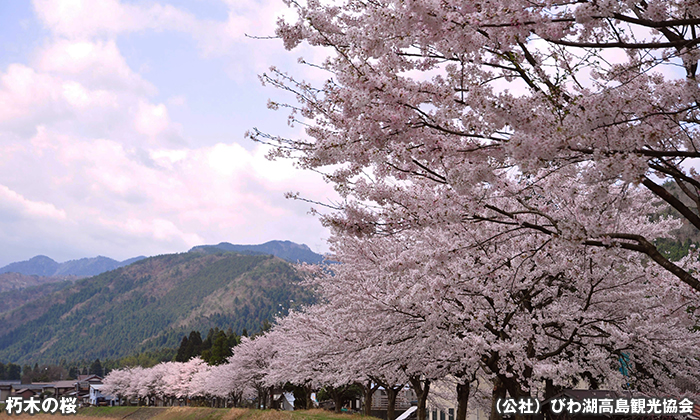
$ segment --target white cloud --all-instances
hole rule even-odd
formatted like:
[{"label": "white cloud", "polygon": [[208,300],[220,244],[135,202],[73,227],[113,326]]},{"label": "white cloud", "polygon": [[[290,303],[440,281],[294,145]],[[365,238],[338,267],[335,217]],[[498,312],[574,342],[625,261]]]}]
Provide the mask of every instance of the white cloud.
[{"label": "white cloud", "polygon": [[49,111],[47,104],[55,102],[61,98],[61,93],[59,81],[49,75],[37,73],[34,69],[21,64],[11,64],[5,73],[0,74],[0,124],[8,122],[15,122],[19,119],[24,119],[36,112]]},{"label": "white cloud", "polygon": [[183,243],[190,247],[203,243],[204,239],[197,234],[184,232],[177,227],[172,221],[160,218],[146,219],[139,219],[134,218],[123,221],[117,220],[98,219],[104,225],[131,235],[148,239],[153,239],[164,242],[176,242]]},{"label": "white cloud", "polygon": [[150,137],[154,137],[163,132],[168,128],[170,122],[166,106],[162,103],[157,105],[151,104],[144,101],[139,101],[135,119],[135,126],[137,131]]},{"label": "white cloud", "polygon": [[[135,148],[109,139],[88,139],[68,136],[41,126],[35,135],[20,147],[15,144],[0,145],[0,154],[3,158],[0,168],[0,179],[10,178],[14,180],[0,196],[0,202],[23,203],[22,213],[65,219],[83,233],[61,239],[68,242],[84,240],[83,236],[99,234],[102,249],[113,247],[118,238],[134,237],[134,241],[150,249],[173,252],[198,244],[222,241],[261,242],[272,239],[291,239],[300,242],[312,242],[309,237],[321,238],[325,229],[307,213],[309,205],[283,199],[285,191],[300,191],[307,196],[321,199],[333,195],[332,188],[313,173],[297,170],[285,162],[270,162],[264,159],[265,150],[259,146],[250,151],[235,143],[220,144],[210,147],[177,149],[159,148],[147,149]],[[25,200],[12,192],[32,190],[36,200]],[[116,250],[115,257],[127,258],[123,250]],[[41,229],[68,229],[64,225]],[[143,248],[129,253],[148,253]]]},{"label": "white cloud", "polygon": [[189,34],[197,40],[204,55],[233,55],[240,59],[244,57],[254,63],[259,63],[258,57],[282,53],[281,42],[276,43],[273,48],[270,43],[261,48],[261,42],[250,39],[246,36],[273,36],[278,17],[295,16],[295,11],[278,0],[224,0],[228,8],[226,19],[218,20],[198,19],[192,14],[168,4],[131,4],[116,0],[33,0],[35,11],[42,22],[57,37],[72,40],[86,40],[103,37],[113,38],[119,35],[147,30],[166,31],[177,31]]},{"label": "white cloud", "polygon": [[36,217],[42,219],[53,219],[62,220],[66,219],[66,212],[56,208],[53,204],[40,201],[29,200],[20,194],[3,185],[0,185],[0,203],[4,208],[13,210],[17,212],[22,216]]},{"label": "white cloud", "polygon": [[117,94],[103,90],[97,90],[91,91],[87,89],[79,83],[74,81],[67,81],[62,84],[63,96],[67,103],[74,108],[80,109],[84,109],[88,107],[103,107],[117,104]]},{"label": "white cloud", "polygon": [[65,134],[86,135],[90,137],[114,137],[131,144],[139,144],[146,141],[152,144],[165,144],[182,143],[181,126],[171,121],[167,107],[164,103],[152,103],[150,98],[156,91],[155,87],[131,70],[114,42],[71,42],[64,40],[55,40],[36,52],[34,62],[35,67],[17,63],[9,65],[4,73],[0,72],[0,130],[5,129],[25,137],[33,134],[39,125],[50,128],[59,126]]},{"label": "white cloud", "polygon": [[39,72],[56,75],[65,78],[79,79],[88,86],[94,89],[98,88],[131,92],[144,95],[154,95],[157,91],[153,85],[146,81],[129,67],[114,41],[73,41],[59,38],[51,42],[39,51],[37,55],[35,66]]},{"label": "white cloud", "polygon": [[190,14],[169,5],[154,4],[149,7],[121,2],[117,0],[34,0],[33,4],[36,12],[41,21],[56,35],[73,39],[84,39],[99,36],[113,36],[121,33],[138,31],[146,29],[170,29],[191,30],[191,26],[196,25],[196,19]]},{"label": "white cloud", "polygon": [[[114,0],[85,1],[37,0],[33,3],[38,17],[52,33],[25,63],[14,63],[0,70],[0,214],[0,242],[15,252],[30,252],[24,255],[4,254],[1,264],[43,253],[58,259],[88,256],[98,253],[122,259],[137,255],[181,251],[194,245],[224,241],[259,243],[273,239],[288,239],[318,247],[328,232],[307,212],[309,204],[284,200],[285,191],[300,191],[305,196],[322,201],[336,193],[316,174],[295,169],[289,161],[272,162],[265,159],[266,149],[260,145],[244,147],[237,143],[244,139],[227,134],[216,137],[217,144],[199,145],[196,136],[183,141],[179,115],[196,104],[179,91],[166,91],[159,97],[157,66],[145,78],[142,63],[133,64],[139,71],[133,69],[120,50],[118,35],[140,31],[180,31],[191,35],[204,54],[228,56],[230,60],[208,60],[209,65],[235,65],[251,76],[270,65],[269,57],[282,51],[280,43],[250,40],[244,34],[271,35],[276,15],[286,7],[279,1],[228,1],[229,13],[219,21],[203,20],[174,7],[155,3],[125,3]],[[230,134],[230,126],[218,131]],[[250,127],[234,127],[236,133]]]}]

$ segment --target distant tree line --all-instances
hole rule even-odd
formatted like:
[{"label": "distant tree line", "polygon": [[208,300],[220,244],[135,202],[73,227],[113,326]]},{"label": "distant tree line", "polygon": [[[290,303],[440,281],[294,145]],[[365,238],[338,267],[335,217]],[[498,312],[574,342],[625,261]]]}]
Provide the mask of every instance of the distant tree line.
[{"label": "distant tree line", "polygon": [[[79,362],[69,363],[64,359],[58,364],[40,364],[36,363],[32,366],[27,364],[21,367],[18,365],[9,364],[4,366],[5,372],[5,376],[0,375],[0,379],[15,380],[19,380],[23,383],[48,382],[62,380],[68,380],[77,379],[79,375],[95,374],[103,377],[111,370],[104,367],[98,358],[92,362],[83,361]],[[0,367],[0,372],[2,372],[2,367]]]},{"label": "distant tree line", "polygon": [[[61,380],[70,380],[77,379],[79,375],[95,374],[104,377],[112,370],[137,366],[148,368],[163,362],[172,361],[185,362],[199,356],[203,361],[210,365],[221,365],[232,355],[232,348],[241,343],[241,337],[248,337],[248,331],[244,328],[240,335],[236,334],[231,327],[226,330],[211,327],[203,340],[200,331],[193,330],[187,335],[183,336],[178,349],[166,348],[141,352],[119,359],[108,359],[103,362],[98,358],[93,361],[86,360],[70,362],[63,358],[58,364],[38,364],[21,366],[13,363],[0,364],[0,380],[20,380],[24,383],[47,382]],[[265,320],[260,328],[261,333],[270,330],[271,324]]]},{"label": "distant tree line", "polygon": [[[232,348],[239,344],[241,336],[239,336],[229,328],[226,332],[218,328],[213,328],[208,331],[207,337],[203,340],[199,331],[191,331],[189,335],[183,337],[175,357],[175,361],[180,362],[186,362],[199,355],[208,365],[218,365],[224,363],[228,357],[232,356]],[[247,330],[243,329],[242,336],[247,336]]]},{"label": "distant tree line", "polygon": [[0,380],[19,380],[21,377],[21,367],[18,365],[12,363],[4,364],[0,362]]}]

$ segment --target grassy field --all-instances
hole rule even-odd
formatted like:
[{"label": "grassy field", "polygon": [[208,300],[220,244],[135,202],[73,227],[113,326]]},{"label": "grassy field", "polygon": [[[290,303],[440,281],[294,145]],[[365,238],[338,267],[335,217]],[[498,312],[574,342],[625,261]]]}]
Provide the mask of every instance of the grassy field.
[{"label": "grassy field", "polygon": [[[268,410],[240,409],[236,408],[230,409],[225,409],[190,407],[90,407],[79,409],[75,420],[101,420],[114,419],[137,420],[358,420],[362,419],[369,420],[377,420],[372,417],[366,418],[360,415],[338,414],[323,410],[302,410],[291,412]],[[10,416],[3,410],[0,414],[0,418],[30,420],[57,420],[62,417],[59,413],[53,415],[49,414],[38,414],[31,416],[27,414]]]}]

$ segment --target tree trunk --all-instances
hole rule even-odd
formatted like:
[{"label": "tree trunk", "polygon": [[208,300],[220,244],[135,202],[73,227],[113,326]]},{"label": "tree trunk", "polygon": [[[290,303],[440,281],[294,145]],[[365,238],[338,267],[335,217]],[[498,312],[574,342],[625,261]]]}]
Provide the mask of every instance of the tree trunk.
[{"label": "tree trunk", "polygon": [[267,400],[266,389],[265,387],[259,386],[258,389],[258,398],[257,407],[260,409],[265,409],[266,407]]},{"label": "tree trunk", "polygon": [[238,396],[235,392],[231,392],[229,395],[231,400],[232,407],[238,407],[239,405],[239,400]]},{"label": "tree trunk", "polygon": [[366,416],[371,416],[371,410],[373,395],[380,385],[376,384],[373,385],[371,380],[370,380],[365,383],[359,384],[362,386],[364,403],[363,410],[363,414]]},{"label": "tree trunk", "polygon": [[387,410],[387,420],[395,420],[396,417],[395,414],[396,399],[399,391],[403,388],[403,385],[399,386],[387,386],[385,387],[387,394],[388,403]]},{"label": "tree trunk", "polygon": [[545,379],[545,389],[544,400],[548,400],[553,397],[560,392],[563,388],[559,386],[554,385],[552,380],[551,379],[547,379],[546,381]]},{"label": "tree trunk", "polygon": [[470,390],[470,383],[469,379],[464,379],[465,383],[457,383],[457,399],[458,403],[457,407],[456,420],[466,420],[468,403]]},{"label": "tree trunk", "polygon": [[335,413],[341,413],[342,403],[342,391],[337,390],[339,389],[334,389],[332,395],[335,405],[335,410],[334,408]]},{"label": "tree trunk", "polygon": [[[510,396],[517,401],[518,400],[524,398],[529,398],[530,394],[522,389],[520,384],[517,380],[513,378],[501,377],[501,382],[507,391]],[[531,414],[522,414],[516,413],[514,417],[517,420],[531,420],[534,416]]]},{"label": "tree trunk", "polygon": [[417,396],[418,401],[417,414],[417,420],[426,420],[426,406],[428,393],[429,391],[430,381],[428,380],[421,381],[419,377],[409,377],[409,381]]},{"label": "tree trunk", "polygon": [[311,384],[307,384],[309,385],[304,385],[305,397],[305,406],[304,408],[308,410],[309,409],[313,408],[312,403],[311,397],[312,389]]},{"label": "tree trunk", "polygon": [[502,420],[502,416],[497,412],[496,405],[497,400],[500,399],[505,398],[506,394],[506,389],[504,385],[497,376],[494,380],[494,386],[492,394],[492,398],[491,411],[490,415],[489,420]]}]

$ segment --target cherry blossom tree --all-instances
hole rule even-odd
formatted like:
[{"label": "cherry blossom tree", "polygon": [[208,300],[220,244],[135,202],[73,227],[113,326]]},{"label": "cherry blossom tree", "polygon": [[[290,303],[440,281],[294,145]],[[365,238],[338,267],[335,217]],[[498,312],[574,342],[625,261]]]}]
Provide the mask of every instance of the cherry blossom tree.
[{"label": "cherry blossom tree", "polygon": [[136,367],[112,370],[104,379],[106,393],[123,398],[137,397],[149,405],[158,397],[166,401],[174,398],[190,399],[194,398],[209,399],[213,396],[227,398],[231,392],[235,392],[234,387],[227,383],[221,375],[215,375],[214,371],[220,371],[204,363],[202,359],[197,357],[187,362],[164,362],[149,368]]},{"label": "cherry blossom tree", "polygon": [[173,366],[173,362],[164,362],[149,368],[140,370],[137,375],[132,375],[131,380],[137,385],[139,398],[146,399],[146,404],[151,405],[157,397],[164,400],[172,396],[172,392],[166,385],[165,378],[172,373]]},{"label": "cherry blossom tree", "polygon": [[[462,223],[454,223],[449,231],[445,225],[388,236],[336,236],[333,241],[334,259],[343,262],[330,273],[320,273],[313,282],[326,302],[325,309],[309,310],[307,324],[326,332],[343,325],[345,334],[334,339],[350,358],[378,370],[390,365],[403,370],[420,398],[433,380],[450,375],[457,378],[458,416],[465,416],[471,383],[479,375],[492,378],[512,397],[534,396],[544,399],[564,387],[572,387],[585,380],[591,387],[621,389],[626,382],[642,390],[680,394],[676,381],[682,377],[696,382],[691,373],[699,369],[698,333],[690,330],[696,320],[687,310],[695,296],[676,279],[656,265],[645,264],[640,254],[629,254],[618,248],[584,247],[524,228],[518,236],[495,241],[489,239],[510,231],[508,225],[496,231],[490,223],[482,229],[463,229]],[[631,377],[624,378],[620,372],[620,357],[632,360]],[[639,220],[633,222],[650,233],[666,224]],[[299,333],[300,346],[309,338]]]},{"label": "cherry blossom tree", "polygon": [[171,366],[170,373],[164,376],[165,380],[165,384],[171,391],[176,398],[188,398],[194,396],[194,390],[192,381],[196,374],[201,371],[206,369],[207,365],[200,357],[195,357],[186,362],[172,363]]},{"label": "cherry blossom tree", "polygon": [[113,395],[119,400],[129,397],[128,390],[131,380],[130,369],[116,369],[109,372],[103,380],[104,386],[102,392],[107,395]]},{"label": "cherry blossom tree", "polygon": [[211,400],[214,396],[211,390],[212,380],[211,372],[213,367],[205,364],[193,374],[191,380],[190,379],[189,394],[190,398],[194,397],[203,400]]},{"label": "cherry blossom tree", "polygon": [[[365,410],[371,408],[371,396],[377,384],[384,386],[389,396],[388,418],[393,418],[396,394],[409,381],[419,397],[419,418],[425,418],[429,385],[432,380],[442,378],[451,371],[458,362],[454,353],[444,351],[445,344],[439,331],[421,332],[419,326],[421,319],[410,314],[392,310],[386,307],[386,303],[377,302],[362,293],[371,284],[345,276],[345,266],[357,276],[359,266],[352,263],[334,270],[332,274],[324,274],[314,282],[326,301],[303,312],[294,312],[279,322],[274,331],[282,337],[277,343],[284,343],[271,365],[272,377],[282,376],[293,382],[309,384],[312,380],[333,390],[350,383],[358,383],[363,387]],[[414,291],[402,290],[405,294],[399,298],[420,301],[421,296]],[[336,409],[340,407],[341,392],[331,393],[336,401]],[[461,362],[468,365],[471,359],[465,357]],[[382,291],[387,284],[376,285]]]},{"label": "cherry blossom tree", "polygon": [[142,404],[142,399],[147,391],[146,390],[143,385],[147,370],[139,366],[135,366],[135,367],[128,369],[129,381],[125,390],[125,394],[129,399],[133,398],[137,399],[139,404]]},{"label": "cherry blossom tree", "polygon": [[235,370],[231,368],[228,364],[223,364],[211,367],[208,385],[212,394],[223,399],[230,400],[232,405],[236,407],[240,405],[244,396],[246,389],[250,388],[245,382],[241,382],[235,374]]},{"label": "cherry blossom tree", "polygon": [[[297,104],[270,103],[271,107],[291,109],[290,121],[306,126],[306,137],[288,140],[253,130],[251,138],[275,146],[273,156],[294,158],[301,167],[324,171],[344,200],[321,219],[334,231],[334,259],[344,263],[319,283],[322,292],[348,324],[362,314],[379,334],[357,335],[355,350],[382,348],[366,360],[383,367],[405,342],[421,356],[400,365],[420,395],[423,382],[449,374],[460,378],[459,403],[466,407],[470,383],[478,369],[511,396],[543,396],[584,379],[591,386],[619,387],[628,380],[639,388],[676,393],[675,380],[688,373],[673,366],[696,366],[697,334],[690,332],[699,291],[697,254],[672,262],[657,249],[654,241],[680,226],[670,218],[649,222],[669,206],[682,222],[700,229],[700,181],[693,167],[697,160],[697,73],[699,6],[679,1],[557,3],[519,0],[484,2],[409,0],[321,2],[287,2],[298,12],[296,22],[279,22],[278,33],[290,50],[303,41],[332,53],[324,62],[311,64],[329,72],[326,83],[314,86],[273,68],[262,81],[296,94]],[[633,378],[621,378],[619,358],[634,360]],[[426,338],[438,337],[446,346],[435,346]]]},{"label": "cherry blossom tree", "polygon": [[[684,222],[700,229],[700,178],[693,167],[700,158],[698,146],[698,88],[697,79],[700,8],[695,2],[676,0],[551,2],[516,0],[483,2],[403,0],[321,2],[286,0],[299,17],[295,22],[280,21],[277,32],[289,50],[304,42],[327,49],[331,55],[321,63],[310,63],[328,72],[328,80],[318,87],[275,69],[262,76],[263,82],[296,93],[297,104],[270,103],[270,107],[291,109],[290,122],[306,125],[306,138],[285,139],[254,130],[251,138],[276,146],[276,156],[293,157],[303,167],[322,171],[326,165],[337,165],[328,176],[345,199],[341,215],[327,216],[326,223],[354,232],[395,232],[415,223],[440,223],[447,218],[524,227],[588,246],[617,247],[644,255],[697,291],[696,259],[674,263],[659,252],[652,240],[633,225],[599,224],[594,216],[618,218],[633,201],[629,192],[644,188],[675,210]],[[559,203],[571,194],[583,194],[589,201],[589,217],[560,211]],[[428,187],[433,193],[436,206],[423,206],[413,218],[405,210],[415,209],[413,190]],[[561,172],[574,183],[569,193],[555,195],[546,181]]]},{"label": "cherry blossom tree", "polygon": [[242,337],[240,344],[233,349],[234,354],[227,359],[226,369],[230,369],[230,374],[236,383],[244,384],[250,389],[254,389],[257,394],[257,401],[259,408],[269,408],[269,399],[272,397],[271,392],[271,388],[266,382],[266,376],[269,364],[273,358],[277,349],[274,343],[274,337],[269,334],[264,334],[253,339],[246,337]]},{"label": "cherry blossom tree", "polygon": [[284,384],[287,382],[304,387],[307,398],[306,406],[310,407],[310,394],[313,389],[324,388],[334,401],[336,412],[340,412],[344,398],[353,383],[357,383],[364,388],[366,402],[371,396],[373,385],[366,382],[367,376],[351,368],[351,363],[355,356],[355,347],[347,337],[353,333],[354,327],[346,323],[347,319],[341,315],[342,307],[320,304],[311,307],[302,312],[292,312],[275,326],[271,334],[275,337],[275,343],[278,348],[270,363],[266,378],[267,383],[271,386]]}]

